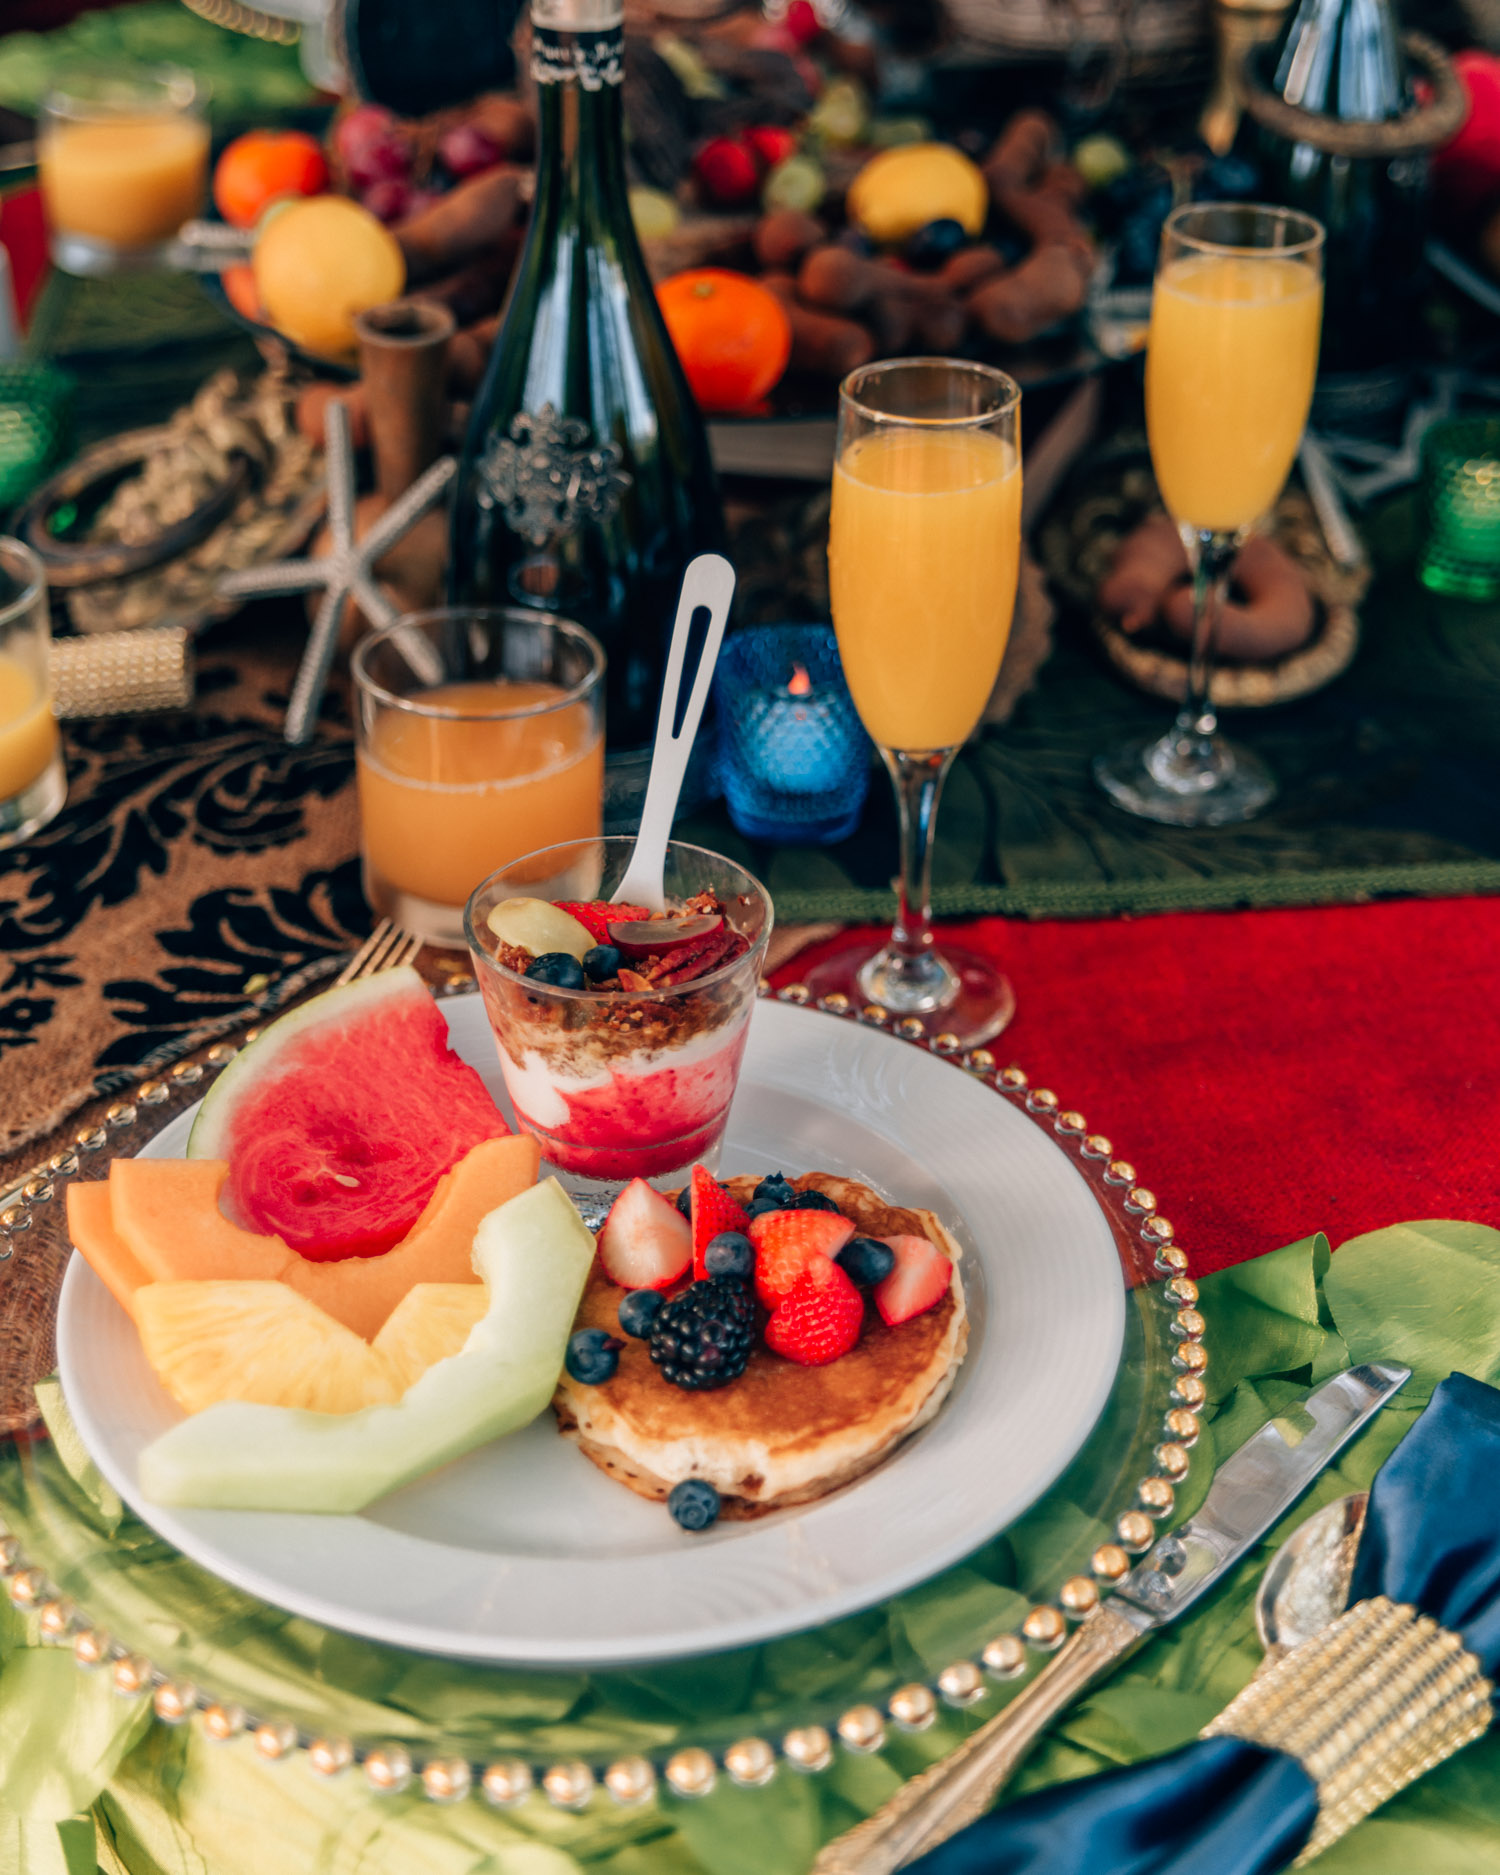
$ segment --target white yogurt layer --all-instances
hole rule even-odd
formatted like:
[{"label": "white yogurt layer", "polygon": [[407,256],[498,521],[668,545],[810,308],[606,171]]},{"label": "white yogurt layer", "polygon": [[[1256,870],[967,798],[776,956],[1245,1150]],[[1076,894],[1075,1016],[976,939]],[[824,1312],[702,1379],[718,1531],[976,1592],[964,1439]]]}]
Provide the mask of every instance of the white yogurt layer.
[{"label": "white yogurt layer", "polygon": [[496,1038],[505,1083],[513,1103],[534,1124],[545,1129],[566,1125],[570,1112],[566,1097],[605,1087],[615,1078],[643,1078],[668,1069],[686,1069],[708,1060],[736,1042],[746,1023],[729,1024],[700,1034],[679,1045],[601,1057],[597,1068],[578,1072],[555,1068],[538,1049],[526,1049],[519,1063]]}]

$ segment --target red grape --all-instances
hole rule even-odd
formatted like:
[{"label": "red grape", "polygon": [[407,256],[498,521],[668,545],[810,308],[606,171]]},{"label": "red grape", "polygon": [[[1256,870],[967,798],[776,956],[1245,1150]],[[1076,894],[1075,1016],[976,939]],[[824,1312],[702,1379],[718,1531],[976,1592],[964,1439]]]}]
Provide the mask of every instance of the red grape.
[{"label": "red grape", "polygon": [[445,132],[438,144],[438,155],[445,166],[455,177],[464,177],[479,173],[495,166],[503,160],[504,152],[496,140],[480,126],[472,123],[459,123]]},{"label": "red grape", "polygon": [[360,199],[363,205],[383,223],[395,223],[405,218],[411,211],[413,192],[407,181],[397,178],[386,178],[370,183],[361,190]]},{"label": "red grape", "polygon": [[410,152],[393,115],[378,105],[361,105],[339,120],[335,133],[336,150],[355,188],[364,188],[384,181],[402,181],[409,177],[411,166]]}]

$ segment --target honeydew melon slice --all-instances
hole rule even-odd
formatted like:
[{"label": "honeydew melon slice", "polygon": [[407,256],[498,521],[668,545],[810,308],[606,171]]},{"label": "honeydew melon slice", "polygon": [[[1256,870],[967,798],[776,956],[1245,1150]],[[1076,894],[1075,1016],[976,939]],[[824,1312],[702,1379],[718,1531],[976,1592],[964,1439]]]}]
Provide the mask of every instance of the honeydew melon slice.
[{"label": "honeydew melon slice", "polygon": [[556,1180],[550,1178],[511,1199],[483,1219],[474,1238],[474,1265],[488,1292],[488,1307],[460,1352],[429,1367],[398,1401],[340,1415],[236,1402],[217,1403],[174,1426],[141,1452],[138,1477],[144,1494],[158,1504],[208,1508],[354,1514],[382,1495],[478,1446],[528,1424],[549,1402],[561,1369],[569,1335],[594,1255],[594,1241]]}]

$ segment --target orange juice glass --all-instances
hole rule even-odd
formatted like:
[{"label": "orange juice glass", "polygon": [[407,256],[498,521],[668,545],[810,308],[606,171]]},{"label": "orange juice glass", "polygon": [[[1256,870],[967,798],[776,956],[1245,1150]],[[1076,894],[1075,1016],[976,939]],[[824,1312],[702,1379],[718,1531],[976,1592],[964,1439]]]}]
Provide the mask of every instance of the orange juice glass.
[{"label": "orange juice glass", "polygon": [[45,100],[38,129],[38,168],[54,263],[68,272],[91,275],[164,264],[182,224],[201,212],[206,202],[210,138],[199,87],[189,73],[173,66],[102,71],[81,77]]},{"label": "orange juice glass", "polygon": [[1193,569],[1195,614],[1182,709],[1166,734],[1135,739],[1094,759],[1094,775],[1101,788],[1125,811],[1171,825],[1211,826],[1248,820],[1275,796],[1276,782],[1258,756],[1221,735],[1211,692],[1214,640],[1235,558],[1250,529],[1275,502],[1297,453],[1314,390],[1322,315],[1324,230],[1315,219],[1288,208],[1244,203],[1194,203],[1175,210],[1164,223],[1148,333],[1145,381],[1148,440],[1157,483]]},{"label": "orange juice glass", "polygon": [[55,816],[64,802],[66,787],[57,726],[52,709],[49,673],[50,631],[43,565],[33,551],[17,540],[0,538],[0,848],[13,846],[31,836]]},{"label": "orange juice glass", "polygon": [[1021,540],[1020,390],[1010,377],[988,365],[941,358],[912,358],[872,364],[848,376],[840,390],[828,551],[831,609],[843,670],[858,714],[876,744],[895,786],[902,844],[896,920],[884,943],[851,938],[811,968],[807,985],[819,998],[839,993],[972,1047],[995,1036],[1010,1019],[1016,1003],[1009,981],[987,958],[936,940],[931,918],[932,841],[941,789],[958,751],[978,725],[1001,667],[1015,604]]},{"label": "orange juice glass", "polygon": [[[372,908],[435,943],[464,945],[463,910],[472,890],[486,875],[540,849],[600,835],[602,825],[604,653],[595,639],[579,626],[528,609],[450,609],[409,616],[363,640],[353,659],[357,715],[357,777],[365,890]],[[549,880],[536,879],[537,895],[546,897]]]}]

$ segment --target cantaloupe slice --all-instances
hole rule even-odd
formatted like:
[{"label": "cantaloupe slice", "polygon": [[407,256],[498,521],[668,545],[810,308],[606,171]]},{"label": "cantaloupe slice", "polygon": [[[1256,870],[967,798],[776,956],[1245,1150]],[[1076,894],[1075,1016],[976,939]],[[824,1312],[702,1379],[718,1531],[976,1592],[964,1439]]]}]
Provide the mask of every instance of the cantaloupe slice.
[{"label": "cantaloupe slice", "polygon": [[111,1189],[106,1179],[70,1184],[66,1192],[68,1228],[71,1242],[125,1310],[133,1314],[133,1298],[138,1287],[151,1280],[141,1262],[117,1231],[112,1216]]},{"label": "cantaloupe slice", "polygon": [[524,1191],[482,1221],[473,1245],[476,1264],[487,1298],[486,1310],[462,1353],[429,1367],[399,1401],[345,1414],[327,1414],[230,1401],[214,1404],[171,1427],[141,1453],[137,1472],[143,1492],[156,1503],[353,1515],[377,1497],[535,1419],[553,1394],[576,1311],[594,1256],[594,1241],[555,1179]]},{"label": "cantaloupe slice", "polygon": [[259,1235],[232,1223],[220,1210],[220,1197],[228,1175],[227,1163],[211,1160],[124,1158],[111,1163],[109,1185],[114,1228],[144,1269],[147,1279],[153,1282],[275,1280],[284,1276],[290,1264],[301,1260],[278,1238]]},{"label": "cantaloupe slice", "polygon": [[531,1135],[515,1134],[484,1140],[474,1147],[446,1174],[412,1232],[391,1250],[379,1256],[315,1263],[292,1254],[279,1273],[281,1279],[365,1339],[372,1341],[406,1294],[416,1284],[478,1283],[472,1260],[475,1234],[482,1218],[536,1182],[540,1150]]},{"label": "cantaloupe slice", "polygon": [[488,1300],[484,1284],[477,1280],[465,1283],[420,1283],[411,1288],[382,1326],[373,1343],[373,1351],[387,1363],[397,1394],[402,1394],[428,1367],[461,1351],[474,1327],[486,1312]]},{"label": "cantaloupe slice", "polygon": [[188,1281],[146,1283],[135,1292],[135,1317],[146,1356],[173,1398],[190,1414],[227,1399],[327,1413],[349,1413],[398,1398],[407,1384],[396,1385],[388,1362],[366,1342],[280,1281]]}]

